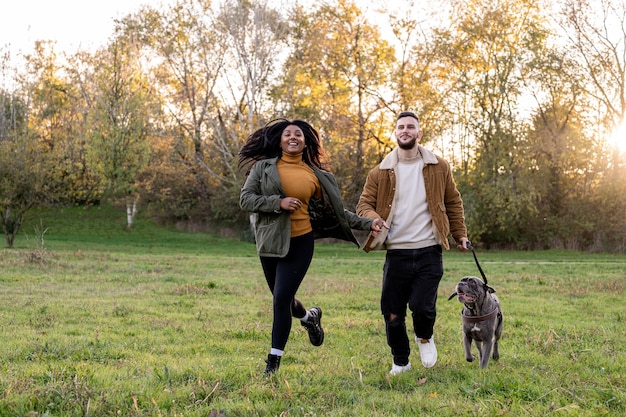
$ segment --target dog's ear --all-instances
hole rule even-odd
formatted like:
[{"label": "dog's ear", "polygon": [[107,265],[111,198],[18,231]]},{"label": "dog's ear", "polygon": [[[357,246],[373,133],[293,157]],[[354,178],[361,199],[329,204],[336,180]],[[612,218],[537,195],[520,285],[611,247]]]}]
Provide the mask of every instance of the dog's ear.
[{"label": "dog's ear", "polygon": [[495,289],[490,286],[487,286],[486,284],[485,288],[488,293],[495,293],[496,291]]},{"label": "dog's ear", "polygon": [[451,300],[458,295],[457,291],[456,293],[455,291],[448,299],[449,302]]}]

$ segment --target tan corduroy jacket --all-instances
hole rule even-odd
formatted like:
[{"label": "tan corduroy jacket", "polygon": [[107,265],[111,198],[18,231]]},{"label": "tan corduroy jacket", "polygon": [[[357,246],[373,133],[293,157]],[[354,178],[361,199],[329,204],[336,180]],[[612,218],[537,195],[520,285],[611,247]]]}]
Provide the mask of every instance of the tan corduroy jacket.
[{"label": "tan corduroy jacket", "polygon": [[[450,233],[456,242],[467,235],[463,204],[461,197],[454,180],[448,162],[434,154],[422,146],[418,144],[424,163],[423,174],[425,185],[428,208],[433,220],[436,240],[445,248],[449,249],[448,237]],[[369,172],[364,188],[357,205],[356,211],[359,216],[374,218],[382,218],[390,225],[394,214],[394,201],[397,177],[394,172],[398,162],[398,149],[396,148],[385,157],[381,163]],[[376,238],[370,235],[367,244],[362,248],[366,251],[380,249],[385,249],[385,242],[388,230],[384,229]]]}]

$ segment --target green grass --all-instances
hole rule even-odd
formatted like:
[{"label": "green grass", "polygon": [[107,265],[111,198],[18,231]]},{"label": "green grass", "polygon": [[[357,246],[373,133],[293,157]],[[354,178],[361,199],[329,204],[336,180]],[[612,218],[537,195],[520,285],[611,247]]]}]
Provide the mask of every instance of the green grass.
[{"label": "green grass", "polygon": [[[505,319],[500,361],[491,361],[486,371],[464,360],[459,302],[447,300],[460,276],[478,274],[471,254],[449,251],[444,254],[445,274],[440,289],[436,335],[440,361],[433,369],[421,369],[416,351],[412,353],[413,370],[395,377],[387,377],[391,362],[378,305],[384,252],[366,254],[350,245],[318,243],[312,266],[298,294],[307,306],[322,305],[326,338],[323,347],[312,347],[304,330],[295,322],[279,373],[269,378],[262,377],[271,330],[271,300],[252,244],[201,233],[186,233],[156,226],[140,217],[133,231],[125,231],[123,213],[104,208],[73,208],[35,213],[13,248],[0,251],[0,416],[209,416],[214,409],[229,416],[621,416],[626,414],[626,360],[624,292],[626,281],[625,256],[558,251],[520,252],[477,251],[479,260],[502,302]],[[36,238],[35,223],[45,227],[45,252]]]}]

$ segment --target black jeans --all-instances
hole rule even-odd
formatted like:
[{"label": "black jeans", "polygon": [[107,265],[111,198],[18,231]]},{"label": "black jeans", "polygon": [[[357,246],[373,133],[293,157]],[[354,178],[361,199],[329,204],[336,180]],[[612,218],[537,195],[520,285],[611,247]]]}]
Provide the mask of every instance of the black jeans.
[{"label": "black jeans", "polygon": [[302,303],[294,297],[310,265],[314,250],[314,242],[313,231],[304,235],[291,238],[288,254],[284,258],[270,257],[260,257],[261,263],[267,283],[273,296],[272,348],[284,350],[291,330],[292,322],[292,317],[302,318],[306,315],[306,310]]},{"label": "black jeans", "polygon": [[[397,365],[406,365],[409,361],[410,345],[406,329],[406,312],[407,304],[412,313],[413,329],[417,337],[428,339],[432,337],[436,315],[436,306],[438,287],[443,275],[442,245],[436,245],[420,249],[409,249],[387,250],[384,268],[381,301],[381,310],[385,318],[387,341]],[[391,315],[396,316],[392,321]]]}]

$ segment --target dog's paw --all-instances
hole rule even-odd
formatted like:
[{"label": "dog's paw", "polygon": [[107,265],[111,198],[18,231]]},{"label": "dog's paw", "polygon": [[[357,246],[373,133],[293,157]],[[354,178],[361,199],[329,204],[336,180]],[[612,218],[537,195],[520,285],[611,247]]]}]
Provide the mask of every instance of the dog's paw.
[{"label": "dog's paw", "polygon": [[475,359],[475,355],[472,354],[471,356],[466,356],[466,361],[471,362],[473,362]]}]

